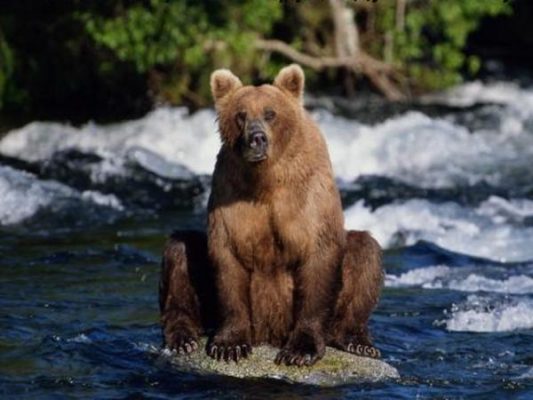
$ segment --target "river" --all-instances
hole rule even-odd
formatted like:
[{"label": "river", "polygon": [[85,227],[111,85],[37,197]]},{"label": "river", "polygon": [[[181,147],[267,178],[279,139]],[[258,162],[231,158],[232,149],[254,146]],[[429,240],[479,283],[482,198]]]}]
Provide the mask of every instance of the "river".
[{"label": "river", "polygon": [[275,382],[208,379],[177,371],[162,357],[157,302],[159,258],[166,237],[173,229],[203,228],[210,178],[219,144],[214,111],[208,108],[190,115],[182,108],[160,108],[137,120],[108,125],[88,124],[80,127],[48,122],[32,122],[0,138],[0,395],[4,398],[280,398],[304,395],[314,398],[533,398],[533,88],[523,88],[507,80],[492,83],[470,82],[441,95],[425,98],[423,106],[388,115],[371,122],[356,113],[348,116],[317,107],[312,112],[325,134],[343,200],[347,228],[369,230],[385,249],[386,282],[381,301],[371,320],[371,332],[386,361],[400,370],[401,380],[326,389]]}]

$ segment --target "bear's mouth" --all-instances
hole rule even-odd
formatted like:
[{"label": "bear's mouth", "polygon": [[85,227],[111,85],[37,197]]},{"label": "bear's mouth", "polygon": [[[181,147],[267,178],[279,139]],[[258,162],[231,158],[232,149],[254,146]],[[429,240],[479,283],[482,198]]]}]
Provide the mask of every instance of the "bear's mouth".
[{"label": "bear's mouth", "polygon": [[243,155],[245,159],[249,162],[259,162],[266,159],[269,145],[267,136],[265,132],[261,130],[257,130],[248,133],[245,138],[245,143]]},{"label": "bear's mouth", "polygon": [[246,155],[245,158],[248,162],[256,163],[264,160],[268,157],[267,156],[266,154],[253,154],[251,155]]}]

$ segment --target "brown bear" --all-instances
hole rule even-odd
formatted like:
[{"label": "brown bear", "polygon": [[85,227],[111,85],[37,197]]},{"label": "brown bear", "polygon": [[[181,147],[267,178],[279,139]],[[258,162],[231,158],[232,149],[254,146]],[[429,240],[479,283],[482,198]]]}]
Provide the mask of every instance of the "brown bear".
[{"label": "brown bear", "polygon": [[177,232],[170,238],[163,257],[160,293],[161,318],[165,344],[183,354],[196,350],[199,335],[213,331],[206,349],[210,357],[237,361],[251,352],[254,345],[267,343],[281,348],[274,362],[289,365],[312,365],[324,355],[326,345],[364,356],[379,357],[379,352],[371,343],[367,327],[369,317],[378,300],[383,278],[379,245],[367,232],[345,231],[340,195],[336,186],[325,140],[303,105],[304,73],[298,65],[282,68],[272,85],[246,86],[228,70],[217,70],[211,76],[211,87],[217,112],[222,143],[213,175],[208,208],[208,234],[197,232]]}]

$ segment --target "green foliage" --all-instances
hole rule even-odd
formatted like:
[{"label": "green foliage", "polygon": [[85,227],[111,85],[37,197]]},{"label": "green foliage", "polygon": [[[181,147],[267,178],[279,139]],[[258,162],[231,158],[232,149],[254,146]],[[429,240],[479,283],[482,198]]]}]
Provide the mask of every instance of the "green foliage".
[{"label": "green foliage", "polygon": [[[155,65],[163,65],[174,62],[180,49],[187,49],[192,46],[194,38],[200,33],[202,29],[206,29],[207,21],[192,7],[187,10],[186,4],[182,2],[174,2],[170,3],[160,0],[150,0],[150,7],[146,7],[139,3],[134,5],[120,13],[117,17],[107,18],[87,12],[80,15],[88,32],[95,42],[112,50],[119,60],[133,63],[139,72],[145,72]],[[185,52],[184,57],[194,65],[201,56],[190,52]],[[191,24],[186,21],[195,21]]]},{"label": "green foliage", "polygon": [[[439,89],[458,83],[461,79],[463,71],[474,74],[480,69],[480,60],[474,56],[469,57],[464,54],[464,48],[469,35],[476,30],[484,17],[511,13],[512,9],[508,2],[500,1],[474,0],[413,0],[407,2],[407,9],[404,29],[399,29],[395,25],[395,18],[396,8],[389,2],[377,2],[375,13],[380,36],[390,31],[393,38],[393,62],[404,70],[414,86],[424,90]],[[382,45],[376,52],[384,51]]]},{"label": "green foliage", "polygon": [[[246,83],[272,79],[282,66],[290,62],[285,56],[258,51],[254,44],[257,38],[280,39],[299,51],[318,57],[335,55],[334,32],[329,2],[318,0],[280,2],[276,0],[113,0],[104,1],[66,0],[51,2],[18,0],[4,4],[0,16],[0,108],[14,112],[22,110],[39,111],[41,116],[62,118],[76,112],[87,113],[82,118],[95,117],[95,111],[103,111],[110,115],[125,117],[141,114],[156,103],[184,104],[196,107],[210,104],[209,75],[215,68],[230,68]],[[512,3],[501,0],[408,0],[404,27],[396,27],[396,0],[380,0],[376,2],[359,1],[345,2],[355,8],[362,48],[376,58],[396,65],[415,92],[441,88],[455,84],[466,74],[474,74],[480,69],[480,61],[477,57],[465,54],[464,49],[469,35],[476,30],[483,18],[510,13]],[[341,84],[350,81],[344,73],[333,69],[320,72],[308,70],[306,77],[309,84],[335,89]]]},{"label": "green foliage", "polygon": [[14,65],[13,55],[11,50],[8,45],[0,31],[0,108],[2,108],[2,101],[6,95],[5,94],[9,87],[9,83],[13,73]]},{"label": "green foliage", "polygon": [[16,107],[23,108],[28,99],[26,91],[18,87],[14,82],[14,77],[16,66],[16,62],[14,53],[0,30],[0,110],[4,107],[6,103],[9,103]]},{"label": "green foliage", "polygon": [[257,0],[247,1],[210,1],[202,2],[150,0],[147,5],[143,2],[137,2],[109,17],[95,15],[89,12],[84,13],[79,16],[95,43],[110,50],[121,61],[133,63],[139,73],[152,72],[152,92],[156,94],[157,100],[176,104],[185,101],[203,104],[209,97],[208,76],[213,69],[219,66],[230,67],[248,79],[257,71],[258,58],[253,47],[254,38],[260,35],[268,35],[274,23],[283,16],[279,2]]}]

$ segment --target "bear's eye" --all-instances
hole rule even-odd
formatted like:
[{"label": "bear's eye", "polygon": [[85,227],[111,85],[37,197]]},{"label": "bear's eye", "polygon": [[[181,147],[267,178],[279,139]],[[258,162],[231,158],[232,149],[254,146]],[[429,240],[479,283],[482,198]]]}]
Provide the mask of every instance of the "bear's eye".
[{"label": "bear's eye", "polygon": [[242,111],[241,111],[237,113],[235,118],[237,124],[240,129],[243,129],[245,124],[246,118],[246,112]]},{"label": "bear's eye", "polygon": [[265,121],[270,121],[274,120],[274,119],[276,115],[275,111],[271,109],[266,109],[265,112],[264,117]]}]

